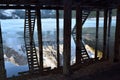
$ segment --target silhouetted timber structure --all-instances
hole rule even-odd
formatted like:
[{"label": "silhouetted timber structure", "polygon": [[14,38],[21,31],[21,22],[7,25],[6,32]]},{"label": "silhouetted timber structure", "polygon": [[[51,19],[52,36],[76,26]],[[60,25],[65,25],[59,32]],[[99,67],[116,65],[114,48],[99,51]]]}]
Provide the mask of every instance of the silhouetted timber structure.
[{"label": "silhouetted timber structure", "polygon": [[[98,61],[97,54],[98,53],[97,50],[98,37],[99,19],[99,13],[100,11],[104,11],[104,29],[103,52],[103,56],[101,61],[109,60],[110,59],[114,62],[119,62],[120,58],[120,1],[118,0],[0,0],[0,9],[26,9],[24,31],[25,43],[27,55],[28,63],[29,67],[29,71],[26,73],[22,73],[23,75],[26,74],[28,76],[32,74],[40,74],[40,75],[52,73],[61,73],[61,72],[66,75],[68,75],[75,70],[77,70],[81,67],[78,66],[88,65],[92,64]],[[43,64],[43,54],[42,35],[41,14],[40,10],[42,10],[43,9],[48,9],[48,10],[52,9],[56,10],[56,14],[57,34],[57,59],[57,68],[56,68],[52,70],[48,68],[44,69]],[[91,11],[96,11],[96,39],[95,58],[93,59],[91,59],[86,51],[82,42],[82,26],[86,20],[89,15]],[[109,47],[108,46],[107,42],[109,42],[109,35],[106,34],[110,34],[111,20],[111,10],[113,9],[117,9],[116,29],[115,38],[114,56],[110,57],[109,51],[107,51]],[[59,54],[59,10],[64,10],[64,33],[63,60],[63,66],[61,67],[59,61],[60,63]],[[2,34],[0,29],[0,80],[6,80],[6,74],[4,64],[3,52],[2,39]],[[76,62],[74,65],[70,65],[71,54],[71,32],[73,36],[76,44]],[[33,36],[34,29],[35,23],[35,17],[37,20],[37,30],[38,34],[39,54],[39,60],[36,53],[36,51]],[[72,10],[75,10],[76,12],[76,24],[72,31],[71,28],[71,18]]]}]

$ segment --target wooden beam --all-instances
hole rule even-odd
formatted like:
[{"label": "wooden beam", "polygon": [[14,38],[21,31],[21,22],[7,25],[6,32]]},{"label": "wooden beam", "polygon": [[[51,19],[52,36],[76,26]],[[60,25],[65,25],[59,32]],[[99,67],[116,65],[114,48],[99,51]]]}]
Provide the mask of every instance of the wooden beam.
[{"label": "wooden beam", "polygon": [[56,20],[57,28],[56,26],[57,35],[56,33],[57,38],[56,36],[57,40],[57,67],[60,67],[60,59],[59,54],[60,56],[59,47],[59,10],[56,10]]},{"label": "wooden beam", "polygon": [[[42,10],[42,9],[51,10],[55,10],[59,9],[60,10],[64,10],[62,5],[55,5],[57,6],[51,5],[38,5],[40,6],[35,5],[34,6],[30,6],[28,7],[27,5],[23,4],[18,5],[14,4],[16,5],[10,5],[6,6],[8,5],[2,5],[4,6],[0,5],[0,9],[34,9],[32,10],[36,9],[36,7],[37,6],[37,8],[38,8]],[[93,6],[93,4],[89,5],[81,5],[81,8],[84,9],[88,9],[92,10],[90,9],[94,10],[98,9],[101,10],[102,10],[106,7],[100,6]],[[76,5],[72,6],[72,10],[76,10],[75,6]]]},{"label": "wooden beam", "polygon": [[63,51],[63,74],[65,75],[69,75],[70,73],[70,67],[71,53],[71,15],[72,9],[71,11],[72,0],[67,1],[69,0],[64,0],[64,38]]},{"label": "wooden beam", "polygon": [[82,59],[81,52],[81,47],[82,43],[81,45],[82,41],[82,10],[80,6],[81,5],[77,5],[76,10],[76,63],[81,63],[81,57]]},{"label": "wooden beam", "polygon": [[108,10],[106,8],[104,11],[104,25],[103,32],[104,30],[103,35],[103,58],[101,59],[105,60],[106,58],[106,53],[107,55],[106,50],[106,46],[107,34],[107,22],[108,14]]},{"label": "wooden beam", "polygon": [[42,32],[41,19],[41,14],[40,9],[36,9],[37,23],[37,27],[38,37],[39,51],[39,57],[40,71],[42,75],[43,69],[43,49],[42,36]]},{"label": "wooden beam", "polygon": [[0,3],[2,6],[3,4],[10,5],[16,5],[14,4],[19,5],[37,5],[35,4],[42,5],[58,5],[59,4],[60,5],[61,4],[61,0],[1,0]]},{"label": "wooden beam", "polygon": [[118,62],[120,59],[120,49],[119,51],[120,45],[120,5],[117,10],[117,15],[116,28],[115,36],[115,40],[114,53],[114,62]]},{"label": "wooden beam", "polygon": [[[31,56],[30,54],[31,58],[31,66],[29,66],[29,69],[31,73],[34,72],[33,63],[33,50],[32,46],[33,42],[33,34],[32,30],[31,17],[31,11],[32,10],[28,9],[28,19],[29,31],[29,37],[30,43],[29,41],[30,48],[30,52]],[[30,67],[31,67],[31,68],[30,69]]]},{"label": "wooden beam", "polygon": [[97,60],[98,50],[98,40],[99,28],[99,11],[97,9],[96,14],[96,39],[95,52],[95,60]]},{"label": "wooden beam", "polygon": [[[64,4],[63,5],[64,0],[0,0],[0,4],[3,5],[42,5],[47,6],[45,5],[54,6],[63,6]],[[108,2],[102,0],[97,2],[94,0],[89,0],[91,1],[87,0],[88,1],[82,0],[83,1],[79,0],[75,1],[77,0],[71,0],[73,1],[73,5],[71,6],[73,6],[77,3],[81,4],[81,6],[83,6],[88,7],[88,5],[90,9],[90,6],[98,8],[103,8],[101,9],[108,8],[113,8],[117,6],[118,6],[120,1],[116,0],[118,1],[114,0],[111,4],[109,0]]]},{"label": "wooden beam", "polygon": [[[111,31],[109,30],[111,30],[111,26],[112,14],[112,10],[109,10],[109,17],[108,28],[108,32],[107,37],[108,35],[107,44],[107,59],[109,59],[110,51],[109,53],[110,49],[110,44],[109,46],[110,40],[110,35]],[[111,52],[111,54],[112,54],[112,53]]]},{"label": "wooden beam", "polygon": [[0,24],[0,80],[6,80],[6,73],[4,60],[4,56],[3,47],[2,36],[1,23]]},{"label": "wooden beam", "polygon": [[[25,5],[19,5],[21,6],[14,5],[16,6],[0,6],[0,9],[34,9],[35,11],[36,7],[36,5],[34,6],[29,6],[29,7]],[[39,5],[37,8],[42,9],[51,10],[55,10],[60,9],[58,10],[63,10],[63,7],[61,6],[55,7],[57,6],[43,6]]]}]

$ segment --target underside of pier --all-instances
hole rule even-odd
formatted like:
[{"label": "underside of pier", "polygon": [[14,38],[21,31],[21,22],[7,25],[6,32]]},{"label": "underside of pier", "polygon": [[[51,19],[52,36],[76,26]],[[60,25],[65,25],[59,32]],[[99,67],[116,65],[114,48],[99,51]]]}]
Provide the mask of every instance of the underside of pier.
[{"label": "underside of pier", "polygon": [[[0,9],[25,9],[25,13],[24,32],[24,36],[26,52],[28,62],[29,70],[29,71],[20,73],[21,75],[17,77],[11,78],[7,78],[4,63],[4,58],[3,47],[2,36],[1,27],[0,30],[0,80],[4,80],[8,79],[13,80],[57,80],[55,79],[72,80],[101,80],[105,79],[114,80],[120,80],[118,79],[120,72],[120,68],[118,68],[120,59],[120,1],[118,0],[0,0]],[[53,69],[48,68],[44,68],[43,63],[43,45],[42,41],[43,39],[42,32],[41,11],[39,11],[44,9],[51,10],[56,10],[56,31],[57,56],[57,67]],[[91,11],[95,11],[96,13],[96,34],[95,39],[96,37],[95,46],[95,57],[91,59],[86,50],[83,39],[82,38],[82,29],[83,25],[91,12]],[[63,10],[64,14],[63,20],[64,18],[63,29],[64,29],[63,34],[64,35],[63,40],[63,66],[60,65],[60,58],[59,43],[60,45],[59,36],[59,29],[60,31],[59,22],[59,10]],[[114,55],[109,54],[110,47],[109,46],[109,40],[111,28],[112,16],[112,10],[116,8],[116,25],[114,47]],[[98,46],[99,40],[98,42],[99,33],[98,35],[99,27],[100,11],[104,11],[103,23],[104,21],[103,28],[103,54],[101,59],[98,58]],[[71,34],[73,37],[74,41],[76,45],[76,50],[75,54],[76,59],[75,63],[71,65]],[[37,23],[37,27],[39,51],[39,58],[36,52],[36,50],[34,40],[34,32],[35,22]],[[73,29],[71,27],[72,11],[73,9],[76,13],[76,23]],[[112,75],[113,73],[113,79],[108,78],[108,75]],[[101,77],[105,77],[103,79],[99,78]],[[99,76],[104,73],[105,75]],[[44,76],[48,76],[47,78]]]}]

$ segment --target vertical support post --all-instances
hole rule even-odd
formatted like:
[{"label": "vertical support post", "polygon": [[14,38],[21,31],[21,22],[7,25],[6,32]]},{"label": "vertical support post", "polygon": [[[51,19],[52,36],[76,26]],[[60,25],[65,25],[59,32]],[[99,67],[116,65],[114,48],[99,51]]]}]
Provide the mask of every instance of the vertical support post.
[{"label": "vertical support post", "polygon": [[[26,19],[27,18],[25,17],[24,26],[24,38],[25,38],[26,26],[25,27]],[[26,17],[26,11],[25,9],[25,15]]]},{"label": "vertical support post", "polygon": [[57,28],[56,27],[57,35],[56,33],[57,39],[57,66],[59,69],[60,65],[60,61],[59,58],[60,60],[59,55],[59,10],[57,8],[56,12],[56,16]]},{"label": "vertical support post", "polygon": [[114,53],[114,62],[118,62],[120,59],[120,49],[119,51],[120,47],[120,5],[117,10],[117,15],[116,28],[115,36],[115,40]]},{"label": "vertical support post", "polygon": [[97,60],[98,48],[98,39],[99,27],[99,10],[97,10],[96,13],[96,39],[95,52],[95,60]]},{"label": "vertical support post", "polygon": [[76,12],[76,63],[81,63],[81,56],[82,58],[81,53],[81,47],[82,43],[81,45],[82,41],[82,10],[80,6],[81,5],[77,5]]},{"label": "vertical support post", "polygon": [[3,46],[2,37],[1,24],[0,25],[0,80],[6,80],[6,72],[5,68],[4,59]]},{"label": "vertical support post", "polygon": [[70,73],[70,67],[71,53],[71,15],[72,11],[71,8],[72,4],[72,0],[67,1],[69,0],[64,0],[64,38],[63,51],[63,74],[65,75],[69,75]]},{"label": "vertical support post", "polygon": [[103,58],[101,59],[105,60],[106,58],[106,46],[107,34],[107,19],[108,15],[106,14],[108,14],[108,10],[106,8],[104,11],[104,26],[103,31],[104,29],[103,40]]},{"label": "vertical support post", "polygon": [[109,59],[109,53],[110,55],[109,49],[110,51],[109,46],[110,36],[111,24],[112,15],[112,11],[110,9],[109,12],[109,16],[108,29],[108,33],[107,46],[107,59]]},{"label": "vertical support post", "polygon": [[38,37],[39,51],[39,57],[40,71],[42,75],[43,69],[43,50],[42,37],[42,32],[41,19],[41,14],[40,9],[37,8],[36,10],[37,22],[37,27]]}]

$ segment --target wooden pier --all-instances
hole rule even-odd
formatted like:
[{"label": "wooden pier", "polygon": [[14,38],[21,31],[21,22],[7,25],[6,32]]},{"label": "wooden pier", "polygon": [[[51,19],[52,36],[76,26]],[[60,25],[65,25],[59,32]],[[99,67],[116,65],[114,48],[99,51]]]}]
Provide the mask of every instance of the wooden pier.
[{"label": "wooden pier", "polygon": [[[120,1],[118,0],[68,0],[70,1],[66,0],[0,0],[0,9],[24,9],[26,10],[25,21],[24,30],[24,34],[27,56],[29,68],[29,72],[28,70],[27,75],[28,76],[32,74],[42,75],[46,74],[48,75],[51,73],[60,73],[69,76],[74,70],[78,70],[82,66],[93,64],[97,62],[99,62],[97,55],[98,53],[98,43],[99,43],[98,39],[99,35],[98,36],[99,29],[99,25],[100,11],[103,11],[104,13],[104,17],[103,23],[104,21],[103,27],[104,25],[103,32],[103,56],[101,61],[111,61],[111,63],[118,62],[120,61]],[[40,10],[44,10],[42,9],[51,10],[56,10],[56,31],[57,55],[57,66],[56,68],[52,70],[48,69],[44,69],[43,62],[43,48],[42,37],[43,39],[42,32],[41,12]],[[95,56],[92,60],[89,56],[82,41],[82,27],[85,22],[87,19],[91,11],[96,11],[96,40],[95,45],[96,43],[95,50]],[[111,11],[114,9],[117,9],[116,30],[115,37],[114,56],[112,57],[108,57],[112,54],[109,54],[109,41],[111,26],[111,19],[112,15]],[[63,34],[64,35],[63,40],[63,66],[60,66],[60,60],[59,41],[59,28],[60,30],[59,23],[59,10],[63,10],[64,14],[64,18],[63,29],[64,29]],[[6,75],[4,63],[4,56],[2,44],[2,36],[1,27],[0,30],[0,80],[5,80]],[[71,36],[72,34],[75,41],[76,47],[76,61],[74,65],[71,65]],[[37,21],[37,31],[38,35],[39,55],[39,59],[37,56],[34,42],[33,35],[34,34],[35,18]],[[76,12],[76,23],[73,29],[71,28],[72,10],[75,10]],[[85,56],[87,57],[82,57]]]}]

